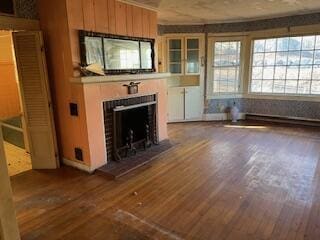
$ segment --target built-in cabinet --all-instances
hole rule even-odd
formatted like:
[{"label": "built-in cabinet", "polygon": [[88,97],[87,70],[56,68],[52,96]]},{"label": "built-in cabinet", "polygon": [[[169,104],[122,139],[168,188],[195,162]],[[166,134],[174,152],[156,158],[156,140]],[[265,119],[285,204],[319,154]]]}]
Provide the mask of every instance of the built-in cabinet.
[{"label": "built-in cabinet", "polygon": [[168,38],[167,42],[168,50],[168,70],[171,74],[180,75],[200,75],[200,38],[196,37],[177,37],[175,38]]},{"label": "built-in cabinet", "polygon": [[168,122],[178,122],[202,120],[204,96],[204,63],[203,61],[205,52],[204,47],[204,36],[197,34],[192,35],[168,35],[162,38],[159,50],[160,57],[159,62],[163,65],[158,67],[164,71],[170,72],[171,76],[168,80]]},{"label": "built-in cabinet", "polygon": [[180,121],[187,120],[185,121],[199,120],[201,119],[203,110],[201,102],[202,102],[202,98],[201,94],[200,87],[195,86],[193,87],[172,87],[168,89],[168,116],[170,122]]}]

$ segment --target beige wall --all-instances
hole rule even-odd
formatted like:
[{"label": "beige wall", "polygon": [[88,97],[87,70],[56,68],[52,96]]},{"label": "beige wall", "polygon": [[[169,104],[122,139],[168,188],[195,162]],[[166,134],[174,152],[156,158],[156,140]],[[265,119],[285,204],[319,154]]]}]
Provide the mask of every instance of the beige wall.
[{"label": "beige wall", "polygon": [[21,112],[19,94],[17,81],[16,77],[14,59],[12,45],[12,41],[11,37],[10,32],[0,32],[0,119],[5,119],[13,117],[19,115]]}]

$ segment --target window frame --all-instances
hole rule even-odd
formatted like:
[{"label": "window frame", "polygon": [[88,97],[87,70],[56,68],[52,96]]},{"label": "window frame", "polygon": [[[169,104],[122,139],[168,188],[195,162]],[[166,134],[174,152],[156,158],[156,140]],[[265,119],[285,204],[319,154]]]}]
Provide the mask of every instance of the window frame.
[{"label": "window frame", "polygon": [[[103,71],[107,74],[115,75],[126,74],[147,73],[151,73],[156,72],[155,63],[155,39],[143,38],[135,37],[131,37],[119,35],[107,34],[80,30],[79,32],[80,50],[81,66],[87,66],[87,59],[86,52],[85,37],[94,37],[101,38],[102,43],[103,61],[104,62]],[[105,64],[106,66],[104,51],[104,46],[103,42],[104,38],[124,40],[135,41],[139,43],[139,48],[140,68],[134,69],[114,69],[110,70],[105,69]],[[142,68],[141,53],[141,42],[146,42],[151,43],[151,58],[152,64],[151,68],[146,69]]]},{"label": "window frame", "polygon": [[[211,99],[215,98],[220,97],[224,98],[230,96],[230,97],[234,97],[239,96],[243,92],[245,67],[245,61],[246,63],[245,54],[246,45],[245,42],[245,38],[246,36],[241,35],[239,36],[208,36],[208,40],[207,61],[207,85],[206,89],[207,95],[207,99]],[[216,42],[233,42],[235,41],[239,41],[240,43],[240,52],[239,61],[240,59],[239,68],[239,75],[238,90],[234,92],[214,92],[213,89],[213,83],[214,81],[215,80],[211,79],[214,61],[213,56],[214,58],[214,47]]]},{"label": "window frame", "polygon": [[[253,79],[252,78],[253,65],[254,45],[254,41],[257,40],[265,40],[278,38],[295,37],[320,36],[320,32],[316,31],[312,32],[302,32],[296,31],[298,32],[290,33],[290,32],[279,34],[268,34],[268,33],[261,35],[262,36],[257,35],[250,37],[250,52],[248,66],[248,80],[247,95],[252,96],[268,96],[282,98],[288,98],[292,97],[303,98],[315,98],[320,97],[320,94],[313,94],[311,93],[307,94],[291,93],[287,93],[261,92],[253,92],[251,89]],[[300,65],[299,63],[299,68],[306,65]],[[298,83],[300,79],[297,79],[297,83]],[[314,65],[315,64],[312,64],[312,69]],[[303,49],[298,50],[301,52],[302,50]],[[273,82],[276,79],[272,79]],[[312,80],[311,78],[311,82],[312,84]],[[311,87],[310,90],[311,92]]]}]

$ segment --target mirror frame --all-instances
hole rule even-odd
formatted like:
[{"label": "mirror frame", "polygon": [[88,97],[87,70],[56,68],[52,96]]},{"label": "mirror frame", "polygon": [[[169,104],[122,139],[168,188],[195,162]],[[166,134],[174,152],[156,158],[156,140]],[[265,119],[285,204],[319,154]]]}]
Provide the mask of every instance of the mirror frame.
[{"label": "mirror frame", "polygon": [[[122,74],[129,74],[148,73],[152,73],[156,71],[155,66],[155,40],[153,39],[145,38],[133,37],[117,35],[92,32],[81,30],[79,32],[80,48],[81,66],[88,66],[86,55],[86,50],[85,37],[95,37],[106,38],[123,40],[127,40],[141,42],[147,42],[151,43],[151,53],[152,67],[149,69],[145,69],[141,68],[137,69],[114,69],[110,70],[104,69],[105,65],[103,67],[105,74],[115,74],[113,75]],[[141,54],[140,56],[140,67],[141,65]],[[103,57],[104,65],[105,63],[105,58]],[[140,50],[140,43],[139,45],[139,50]],[[141,52],[142,51],[139,51],[139,55]]]}]

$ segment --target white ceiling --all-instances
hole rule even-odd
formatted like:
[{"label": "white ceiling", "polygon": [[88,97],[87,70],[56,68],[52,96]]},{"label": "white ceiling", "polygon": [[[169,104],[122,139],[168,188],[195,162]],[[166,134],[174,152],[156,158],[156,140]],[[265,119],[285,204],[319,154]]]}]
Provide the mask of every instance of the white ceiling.
[{"label": "white ceiling", "polygon": [[309,13],[320,12],[320,0],[121,0],[142,6],[146,6],[158,10],[159,22],[161,24],[193,24],[210,23],[235,22],[262,19],[294,15]]}]

